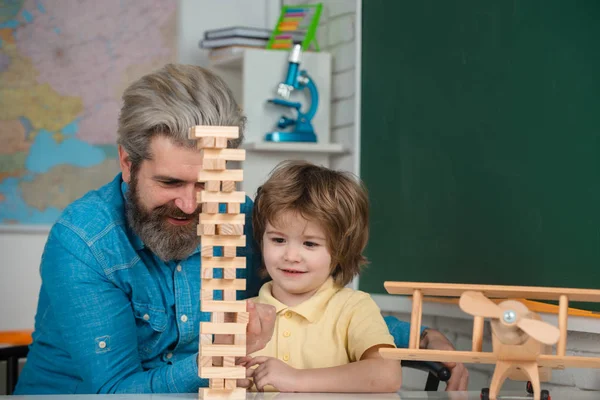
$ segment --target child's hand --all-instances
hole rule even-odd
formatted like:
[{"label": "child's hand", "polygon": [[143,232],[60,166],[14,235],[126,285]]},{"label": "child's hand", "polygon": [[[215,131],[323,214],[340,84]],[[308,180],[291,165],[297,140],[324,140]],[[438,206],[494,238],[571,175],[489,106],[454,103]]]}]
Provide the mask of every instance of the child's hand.
[{"label": "child's hand", "polygon": [[[251,379],[248,378],[252,375],[250,370],[246,370],[246,374],[247,378],[245,379],[237,379],[237,383],[236,385],[237,387],[241,387],[247,389],[251,388],[251,387],[253,383]],[[236,365],[245,367],[248,362],[252,360],[252,357],[248,356],[244,356],[246,357],[236,357],[235,362]]]},{"label": "child's hand", "polygon": [[280,392],[295,392],[300,391],[299,375],[302,371],[291,367],[284,362],[276,358],[260,356],[254,358],[247,363],[245,367],[250,368],[255,365],[259,366],[253,371],[252,376],[255,384],[258,391],[263,391],[266,385],[270,385]]}]

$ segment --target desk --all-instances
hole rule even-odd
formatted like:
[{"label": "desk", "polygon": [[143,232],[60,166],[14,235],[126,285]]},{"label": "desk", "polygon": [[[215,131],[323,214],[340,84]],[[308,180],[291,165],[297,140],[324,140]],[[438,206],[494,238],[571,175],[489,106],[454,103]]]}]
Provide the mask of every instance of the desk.
[{"label": "desk", "polygon": [[[247,393],[247,400],[373,400],[480,400],[480,392],[401,392],[392,394],[369,394],[305,393]],[[140,394],[136,395],[71,395],[19,396],[6,397],[6,399],[35,400],[157,400],[198,400],[198,396],[193,394]],[[558,400],[564,399],[573,400],[597,400],[600,396],[600,392],[586,392],[575,390],[561,393],[552,397]],[[524,400],[533,398],[525,396],[523,392],[506,392],[498,400],[507,399],[515,400],[520,399]]]}]

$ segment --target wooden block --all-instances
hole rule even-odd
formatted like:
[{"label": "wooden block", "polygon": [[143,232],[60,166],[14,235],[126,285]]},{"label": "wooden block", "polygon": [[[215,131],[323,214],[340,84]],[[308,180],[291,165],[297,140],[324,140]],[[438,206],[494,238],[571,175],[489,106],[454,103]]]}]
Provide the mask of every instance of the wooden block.
[{"label": "wooden block", "polygon": [[225,380],[224,384],[225,390],[231,390],[236,389],[237,385],[237,380],[235,379],[225,379],[224,382]]},{"label": "wooden block", "polygon": [[216,225],[214,224],[201,224],[199,225],[198,226],[198,234],[199,236],[208,235],[215,235],[216,233]]},{"label": "wooden block", "polygon": [[230,390],[226,389],[221,389],[199,388],[199,397],[203,400],[246,400],[246,388],[238,388]]},{"label": "wooden block", "polygon": [[211,149],[207,148],[201,150],[201,156],[203,160],[212,159],[220,159],[230,161],[244,161],[246,158],[246,150],[242,149]]},{"label": "wooden block", "polygon": [[202,279],[201,284],[202,290],[209,290],[207,289],[216,290],[246,290],[246,279],[225,279]]},{"label": "wooden block", "polygon": [[211,321],[212,323],[221,324],[225,323],[225,313],[223,312],[213,312],[211,315]]},{"label": "wooden block", "polygon": [[211,379],[218,378],[224,378],[243,379],[245,378],[246,370],[244,367],[238,366],[234,366],[226,367],[225,365],[222,367],[211,367],[203,368],[202,374],[201,378],[207,378]]},{"label": "wooden block", "polygon": [[219,181],[237,181],[235,182],[243,181],[243,169],[229,169],[231,170],[215,171],[200,170],[198,173],[198,182]]},{"label": "wooden block", "polygon": [[223,149],[227,148],[228,143],[228,139],[225,137],[215,137],[215,146],[213,147]]},{"label": "wooden block", "polygon": [[[219,379],[215,378],[211,378],[209,381],[209,387],[212,389],[224,389],[225,387],[225,380],[221,378]],[[203,369],[203,374],[200,378],[209,378],[209,377],[205,375],[205,369]]]},{"label": "wooden block", "polygon": [[249,313],[247,312],[238,312],[236,315],[236,323],[245,324],[247,324],[249,321]]},{"label": "wooden block", "polygon": [[197,142],[197,147],[198,149],[209,148],[214,148],[215,146],[215,137],[202,137],[204,138],[200,138]]},{"label": "wooden block", "polygon": [[[205,213],[211,214],[215,214],[219,213],[219,203],[217,202],[213,202],[209,203],[203,203],[202,206],[202,212]],[[202,193],[204,192],[199,192]]]},{"label": "wooden block", "polygon": [[247,327],[247,323],[222,323],[204,322],[200,322],[200,333],[211,334],[245,334]]},{"label": "wooden block", "polygon": [[226,209],[227,214],[239,214],[240,212],[240,204],[238,203],[227,203],[227,211]]},{"label": "wooden block", "polygon": [[233,258],[237,256],[237,251],[236,247],[231,246],[227,246],[223,248],[223,257],[228,258]]},{"label": "wooden block", "polygon": [[224,356],[226,357],[223,357],[223,367],[235,367],[235,357],[228,356]]},{"label": "wooden block", "polygon": [[237,345],[241,345],[246,346],[246,333],[242,333],[244,334],[235,334],[234,337],[234,344]]},{"label": "wooden block", "polygon": [[225,224],[229,224],[244,225],[245,221],[245,215],[243,214],[234,215],[230,214],[206,214],[202,213],[199,217],[199,223]]},{"label": "wooden block", "polygon": [[225,192],[230,192],[235,190],[236,188],[236,182],[234,181],[222,181],[222,191]]},{"label": "wooden block", "polygon": [[219,301],[213,300],[211,301],[205,301],[201,303],[201,311],[206,312],[246,312],[246,302],[242,300],[243,301]]},{"label": "wooden block", "polygon": [[[201,368],[206,367],[212,367],[213,365],[213,357],[199,357],[200,359],[200,366]],[[200,375],[200,367],[199,369],[199,377]]]},{"label": "wooden block", "polygon": [[229,138],[234,139],[239,137],[239,126],[224,126],[202,125],[198,125],[190,128],[188,134],[189,139],[195,139],[207,137],[218,137]]},{"label": "wooden block", "polygon": [[202,163],[202,167],[206,170],[225,170],[226,168],[226,161],[221,159],[203,159]]},{"label": "wooden block", "polygon": [[200,301],[213,300],[213,289],[203,288],[200,291]]},{"label": "wooden block", "polygon": [[212,192],[216,192],[220,191],[221,182],[217,180],[212,180],[214,181],[207,181],[205,185],[205,190]]},{"label": "wooden block", "polygon": [[244,247],[246,244],[246,238],[244,234],[240,236],[207,236],[201,238],[201,246],[221,246]]},{"label": "wooden block", "polygon": [[[218,225],[217,226],[216,231],[218,235],[232,235],[236,236],[239,235],[243,235],[244,231],[244,225],[242,224],[220,224]],[[227,215],[237,215],[235,214],[224,214]],[[236,214],[239,215],[243,215],[241,214]]]},{"label": "wooden block", "polygon": [[[230,345],[214,345],[202,345],[201,348],[202,353],[201,356],[237,356],[241,357],[246,355],[246,346]],[[238,367],[244,369],[244,376],[241,378],[245,378],[245,367]]]},{"label": "wooden block", "polygon": [[245,203],[246,199],[245,192],[240,191],[232,192],[217,192],[199,191],[197,194],[197,203]]},{"label": "wooden block", "polygon": [[230,268],[225,268],[223,272],[223,279],[226,280],[235,280],[237,276],[236,269]]},{"label": "wooden block", "polygon": [[229,258],[221,257],[203,257],[201,260],[201,265],[202,269],[224,268],[245,269],[246,267],[246,257],[233,257]]},{"label": "wooden block", "polygon": [[206,257],[212,257],[214,254],[214,247],[212,246],[201,246],[201,255],[203,258]]}]

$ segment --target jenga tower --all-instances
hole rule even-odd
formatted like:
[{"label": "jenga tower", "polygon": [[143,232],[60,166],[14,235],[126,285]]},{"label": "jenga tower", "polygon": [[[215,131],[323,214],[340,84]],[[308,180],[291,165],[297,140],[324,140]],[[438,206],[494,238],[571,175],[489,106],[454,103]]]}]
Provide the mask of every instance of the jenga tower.
[{"label": "jenga tower", "polygon": [[[236,191],[236,182],[243,181],[243,170],[226,170],[226,160],[241,161],[245,159],[245,149],[227,149],[227,140],[239,138],[239,128],[224,126],[195,126],[190,129],[189,138],[196,141],[202,155],[202,169],[199,173],[198,182],[205,182],[205,188],[198,193],[198,201],[202,206],[198,228],[201,244],[201,312],[211,312],[211,322],[201,322],[200,327],[199,360],[199,377],[209,379],[209,388],[202,388],[198,391],[202,399],[246,399],[246,388],[236,388],[236,379],[244,379],[247,373],[244,367],[235,365],[235,357],[246,356],[246,328],[248,321],[246,301],[236,301],[236,290],[246,290],[246,279],[236,279],[236,268],[246,268],[246,257],[236,257],[236,248],[246,246],[246,238],[243,234],[245,215],[240,213],[240,204],[245,202],[245,192]],[[222,248],[222,256],[214,257],[214,247]],[[222,278],[215,278],[214,269],[223,269]],[[222,300],[214,300],[214,291],[222,291]],[[226,213],[219,213],[219,206],[223,202],[226,206]]]}]

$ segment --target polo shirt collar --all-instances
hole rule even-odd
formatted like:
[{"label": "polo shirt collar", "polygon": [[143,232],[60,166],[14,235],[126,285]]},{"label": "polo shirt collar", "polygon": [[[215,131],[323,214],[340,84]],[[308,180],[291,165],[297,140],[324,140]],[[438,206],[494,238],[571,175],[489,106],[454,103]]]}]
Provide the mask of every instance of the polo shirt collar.
[{"label": "polo shirt collar", "polygon": [[264,284],[260,290],[258,296],[259,302],[272,305],[275,307],[277,313],[288,310],[296,313],[302,316],[310,322],[316,321],[324,312],[329,301],[341,288],[335,285],[333,278],[329,277],[325,282],[311,298],[293,307],[289,307],[273,297],[272,292],[273,281],[271,281]]}]

